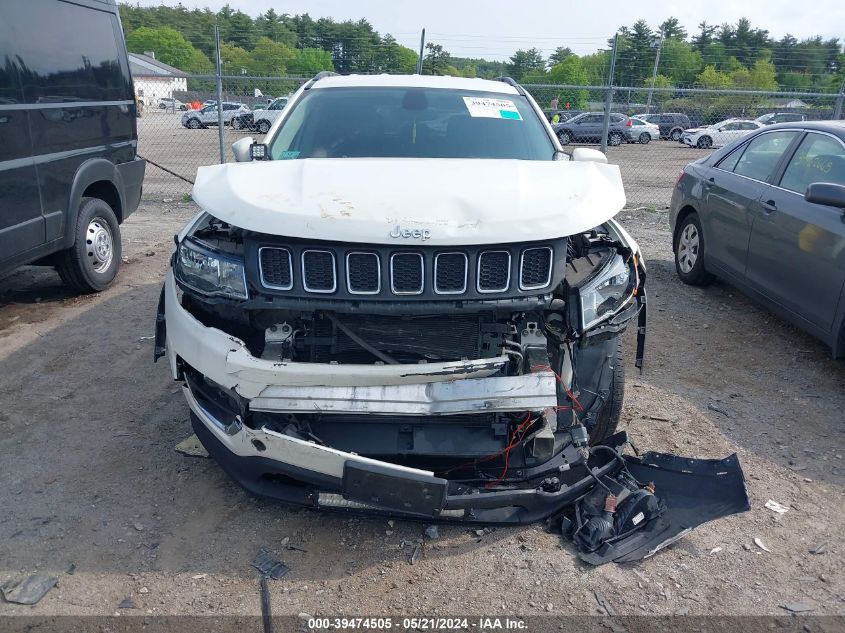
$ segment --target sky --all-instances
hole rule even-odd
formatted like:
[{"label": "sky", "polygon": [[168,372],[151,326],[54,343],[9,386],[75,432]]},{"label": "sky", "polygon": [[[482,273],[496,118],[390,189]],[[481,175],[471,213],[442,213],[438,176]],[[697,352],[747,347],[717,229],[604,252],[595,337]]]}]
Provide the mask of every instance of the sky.
[{"label": "sky", "polygon": [[[380,34],[391,33],[400,43],[415,49],[419,47],[420,29],[426,27],[427,41],[439,43],[454,56],[506,60],[516,49],[536,47],[547,55],[558,46],[569,46],[576,54],[588,54],[606,46],[607,40],[619,26],[632,24],[642,17],[655,29],[667,16],[676,16],[690,34],[703,19],[710,24],[734,23],[743,16],[749,19],[753,27],[766,29],[777,39],[788,32],[799,39],[820,34],[826,38],[845,36],[845,0],[814,0],[810,3],[794,0],[709,0],[705,2],[667,0],[663,1],[610,0],[601,3],[555,0],[285,0],[180,0],[187,8],[208,7],[216,11],[226,4],[254,17],[272,7],[278,13],[298,14],[307,13],[313,18],[328,17],[338,20],[366,18]],[[142,5],[177,4],[175,0],[131,0]]]}]

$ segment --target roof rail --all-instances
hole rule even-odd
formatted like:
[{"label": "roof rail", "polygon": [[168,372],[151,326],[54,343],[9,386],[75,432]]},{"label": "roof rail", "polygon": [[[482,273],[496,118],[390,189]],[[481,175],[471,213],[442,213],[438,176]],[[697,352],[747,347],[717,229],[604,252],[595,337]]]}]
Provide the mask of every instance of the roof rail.
[{"label": "roof rail", "polygon": [[331,76],[337,76],[338,73],[331,71],[322,71],[318,73],[304,85],[303,90],[309,90],[313,85],[316,82],[323,78]]},{"label": "roof rail", "polygon": [[517,90],[520,95],[525,96],[525,91],[520,84],[519,84],[512,78],[508,76],[501,76],[496,78],[495,77],[495,81],[503,82],[513,87]]}]

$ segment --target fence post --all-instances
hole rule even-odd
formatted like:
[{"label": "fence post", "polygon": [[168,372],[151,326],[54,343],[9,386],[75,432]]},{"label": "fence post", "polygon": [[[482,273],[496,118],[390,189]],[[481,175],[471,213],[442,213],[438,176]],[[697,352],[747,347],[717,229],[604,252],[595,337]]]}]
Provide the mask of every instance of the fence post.
[{"label": "fence post", "polygon": [[610,111],[612,106],[613,86],[613,80],[615,69],[618,39],[618,31],[614,36],[612,50],[612,54],[604,112],[604,116],[602,128],[601,151],[606,154],[607,148],[607,138],[609,129]]},{"label": "fence post", "polygon": [[215,25],[214,29],[216,50],[216,83],[217,103],[218,125],[219,155],[221,165],[225,162],[224,139],[223,104],[222,99],[222,65],[220,48],[219,25]]},{"label": "fence post", "polygon": [[832,116],[833,120],[839,120],[842,116],[843,105],[843,101],[845,101],[845,78],[843,78],[843,82],[840,88],[839,93],[835,102],[834,111]]},{"label": "fence post", "polygon": [[662,29],[661,31],[652,76],[650,87],[648,94],[646,108],[646,113],[650,113],[651,104],[656,81],[657,72],[664,39],[664,33]]}]

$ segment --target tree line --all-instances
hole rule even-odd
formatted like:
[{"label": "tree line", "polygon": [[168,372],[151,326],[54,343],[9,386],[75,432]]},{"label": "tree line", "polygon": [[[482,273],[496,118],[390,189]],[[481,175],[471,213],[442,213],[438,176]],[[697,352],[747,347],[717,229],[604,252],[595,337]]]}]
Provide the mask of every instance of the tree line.
[{"label": "tree line", "polygon": [[[223,69],[226,75],[310,76],[324,69],[345,73],[411,73],[416,69],[417,52],[398,43],[390,34],[380,35],[366,19],[341,21],[300,15],[278,14],[272,9],[254,18],[227,5],[216,13],[207,8],[189,10],[182,5],[149,7],[121,3],[120,12],[130,52],[155,51],[157,59],[190,73],[211,73],[215,65],[214,25],[219,23]],[[644,19],[619,29],[614,85],[665,88],[698,86],[713,89],[806,90],[838,92],[845,75],[845,56],[839,39],[818,36],[799,40],[788,34],[777,40],[744,17],[735,24],[712,25],[702,21],[692,35],[672,16],[653,29]],[[536,48],[518,50],[505,62],[453,56],[438,42],[427,43],[423,60],[423,74],[490,78],[507,74],[526,84],[566,84],[578,86],[602,86],[608,82],[611,57],[612,37],[606,48],[580,57],[563,45],[546,57]],[[575,107],[586,99],[586,91],[574,90],[560,96]],[[653,76],[655,59],[660,53],[657,74]]]}]

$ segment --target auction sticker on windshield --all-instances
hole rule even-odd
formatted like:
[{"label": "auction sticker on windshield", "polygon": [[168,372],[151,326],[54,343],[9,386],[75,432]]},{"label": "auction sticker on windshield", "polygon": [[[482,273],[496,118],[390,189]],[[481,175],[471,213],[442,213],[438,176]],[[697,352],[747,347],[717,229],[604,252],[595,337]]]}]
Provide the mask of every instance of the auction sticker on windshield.
[{"label": "auction sticker on windshield", "polygon": [[501,99],[480,97],[462,97],[469,112],[472,117],[494,118],[516,120],[523,120],[513,101],[505,99]]}]

